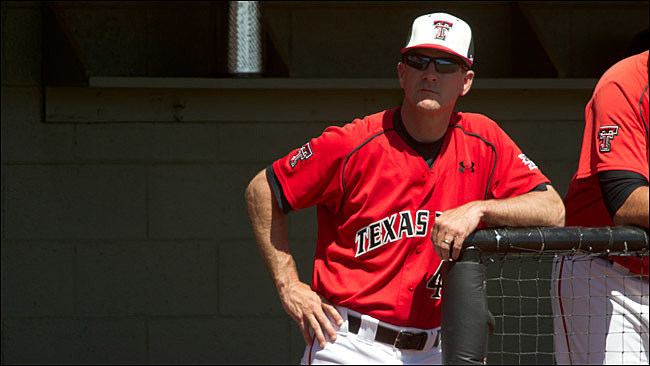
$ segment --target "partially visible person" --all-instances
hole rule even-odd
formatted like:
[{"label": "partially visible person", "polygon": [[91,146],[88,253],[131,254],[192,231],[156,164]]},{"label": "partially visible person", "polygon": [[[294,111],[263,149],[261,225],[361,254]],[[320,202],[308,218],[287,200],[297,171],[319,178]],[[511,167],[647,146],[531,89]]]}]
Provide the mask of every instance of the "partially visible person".
[{"label": "partially visible person", "polygon": [[[633,225],[649,229],[649,210],[648,167],[649,161],[648,128],[648,50],[616,63],[601,77],[585,110],[585,127],[578,169],[572,179],[565,201],[567,226],[601,227],[619,225]],[[559,364],[637,364],[648,365],[648,321],[648,255],[640,256],[611,256],[607,257],[577,256],[559,258],[554,262],[552,291],[555,328],[555,347],[556,359]]]}]

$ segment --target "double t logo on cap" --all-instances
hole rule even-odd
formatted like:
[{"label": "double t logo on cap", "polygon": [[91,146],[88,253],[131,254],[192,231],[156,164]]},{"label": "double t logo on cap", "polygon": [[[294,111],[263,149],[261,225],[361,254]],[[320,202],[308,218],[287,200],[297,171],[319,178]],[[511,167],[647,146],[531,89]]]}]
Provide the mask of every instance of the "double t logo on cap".
[{"label": "double t logo on cap", "polygon": [[447,32],[453,25],[453,23],[447,21],[441,20],[438,20],[434,21],[434,35],[435,39],[446,40]]}]

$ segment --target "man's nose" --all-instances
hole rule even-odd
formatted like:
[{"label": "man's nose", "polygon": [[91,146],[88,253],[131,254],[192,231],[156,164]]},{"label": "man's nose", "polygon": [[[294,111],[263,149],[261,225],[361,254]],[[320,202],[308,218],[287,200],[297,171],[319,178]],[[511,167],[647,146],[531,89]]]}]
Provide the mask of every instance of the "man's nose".
[{"label": "man's nose", "polygon": [[433,62],[431,62],[423,72],[423,78],[429,81],[434,81],[438,80],[439,76],[439,74],[435,68],[435,66]]}]

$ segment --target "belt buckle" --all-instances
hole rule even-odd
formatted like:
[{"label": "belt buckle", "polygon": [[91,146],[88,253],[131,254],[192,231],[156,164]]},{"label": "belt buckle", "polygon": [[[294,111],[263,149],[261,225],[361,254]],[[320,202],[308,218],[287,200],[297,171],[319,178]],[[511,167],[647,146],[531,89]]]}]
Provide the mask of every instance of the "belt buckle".
[{"label": "belt buckle", "polygon": [[413,349],[420,350],[424,349],[424,347],[427,338],[426,333],[415,333],[407,331],[400,330],[393,343],[393,347],[400,349],[406,348],[412,345],[405,338],[403,341],[402,336],[407,337],[416,337],[416,336],[420,339]]}]

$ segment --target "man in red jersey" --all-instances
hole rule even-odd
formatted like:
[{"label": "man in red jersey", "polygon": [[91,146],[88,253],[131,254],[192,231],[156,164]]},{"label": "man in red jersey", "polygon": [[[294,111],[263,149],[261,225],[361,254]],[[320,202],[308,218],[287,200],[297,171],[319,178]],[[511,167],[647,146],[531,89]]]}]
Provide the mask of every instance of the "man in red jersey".
[{"label": "man in red jersey", "polygon": [[[254,177],[246,191],[249,214],[258,245],[286,311],[298,324],[307,343],[302,363],[338,363],[437,364],[441,363],[439,331],[440,323],[440,261],[456,258],[467,235],[482,225],[540,226],[564,224],[564,207],[559,196],[538,168],[491,119],[479,114],[454,112],[457,99],[469,92],[474,77],[472,35],[468,24],[453,15],[436,13],[418,17],[413,24],[409,43],[401,50],[402,60],[396,67],[404,96],[402,105],[351,122],[341,127],[329,127],[320,135],[277,161]],[[290,252],[285,217],[288,212],[317,205],[318,234],[311,287],[300,281]]]},{"label": "man in red jersey", "polygon": [[[649,229],[648,168],[648,50],[616,63],[601,77],[585,110],[585,127],[578,169],[571,182],[565,201],[567,226],[597,226],[634,225]],[[563,257],[554,261],[553,286],[556,360],[562,364],[648,364],[648,256],[611,256],[607,258],[583,256]]]}]

